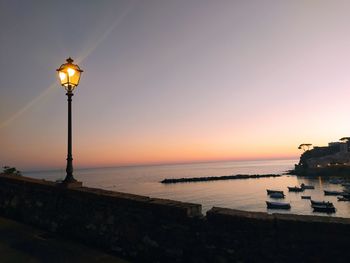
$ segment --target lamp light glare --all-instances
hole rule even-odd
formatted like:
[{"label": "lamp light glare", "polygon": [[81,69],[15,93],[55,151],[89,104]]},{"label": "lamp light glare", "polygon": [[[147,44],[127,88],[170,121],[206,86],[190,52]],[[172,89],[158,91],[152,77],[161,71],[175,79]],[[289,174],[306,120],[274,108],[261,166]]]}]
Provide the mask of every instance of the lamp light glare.
[{"label": "lamp light glare", "polygon": [[71,68],[68,68],[67,70],[69,77],[71,77],[75,74],[75,70]]},{"label": "lamp light glare", "polygon": [[66,74],[63,72],[59,72],[59,76],[62,82],[65,81],[66,77]]}]

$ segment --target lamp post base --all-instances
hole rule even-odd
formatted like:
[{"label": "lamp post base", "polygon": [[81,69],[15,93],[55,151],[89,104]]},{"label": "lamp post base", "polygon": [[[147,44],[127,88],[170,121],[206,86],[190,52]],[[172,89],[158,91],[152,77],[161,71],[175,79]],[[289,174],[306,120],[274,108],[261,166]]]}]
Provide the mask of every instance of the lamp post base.
[{"label": "lamp post base", "polygon": [[60,183],[60,186],[67,188],[81,188],[83,185],[83,183],[79,181],[77,181],[73,179],[74,180],[65,180]]}]

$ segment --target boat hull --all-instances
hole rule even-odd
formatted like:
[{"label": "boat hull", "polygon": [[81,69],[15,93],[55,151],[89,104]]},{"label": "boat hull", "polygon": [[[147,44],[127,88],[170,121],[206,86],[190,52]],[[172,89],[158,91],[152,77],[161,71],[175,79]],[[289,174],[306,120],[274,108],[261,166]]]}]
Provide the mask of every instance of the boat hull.
[{"label": "boat hull", "polygon": [[335,207],[334,206],[330,207],[332,206],[327,206],[313,205],[312,207],[315,213],[316,212],[331,213],[335,213],[336,211]]},{"label": "boat hull", "polygon": [[325,206],[334,207],[333,204],[334,203],[323,201],[318,201],[310,200],[311,202],[312,207],[313,205],[320,206]]},{"label": "boat hull", "polygon": [[350,198],[344,197],[338,197],[338,201],[350,201]]},{"label": "boat hull", "polygon": [[282,199],[286,196],[284,194],[278,193],[272,193],[268,196],[270,196],[270,198],[277,199]]},{"label": "boat hull", "polygon": [[344,193],[342,194],[343,198],[350,199],[350,194],[348,193]]},{"label": "boat hull", "polygon": [[334,191],[330,191],[324,190],[324,193],[325,195],[334,196],[342,195],[343,193],[344,192]]},{"label": "boat hull", "polygon": [[298,187],[288,187],[289,192],[303,192],[304,190],[304,188]]},{"label": "boat hull", "polygon": [[310,201],[311,197],[312,196],[301,196],[301,199],[309,199]]},{"label": "boat hull", "polygon": [[269,209],[280,209],[287,210],[291,208],[290,204],[288,203],[284,203],[270,202],[266,201],[267,207]]},{"label": "boat hull", "polygon": [[308,189],[315,189],[315,187],[310,185],[305,185],[301,188]]},{"label": "boat hull", "polygon": [[284,195],[284,192],[279,190],[272,190],[268,189],[266,190],[268,195],[270,195],[274,193],[278,193]]}]

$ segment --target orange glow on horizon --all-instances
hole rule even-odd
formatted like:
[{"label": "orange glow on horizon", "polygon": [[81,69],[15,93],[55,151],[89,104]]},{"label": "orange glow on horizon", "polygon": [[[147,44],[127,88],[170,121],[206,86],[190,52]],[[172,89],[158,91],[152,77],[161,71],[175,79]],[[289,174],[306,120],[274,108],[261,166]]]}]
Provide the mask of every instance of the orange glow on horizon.
[{"label": "orange glow on horizon", "polygon": [[209,145],[202,144],[174,145],[169,145],[165,144],[153,145],[108,145],[110,147],[97,149],[97,147],[93,147],[91,152],[87,149],[82,149],[75,154],[80,158],[76,160],[76,164],[80,166],[103,166],[126,165],[151,164],[185,163],[196,162],[216,161],[247,160],[272,159],[291,159],[298,158],[300,153],[296,148],[292,149],[287,146],[271,146],[267,147],[259,146],[254,149],[252,145],[240,147],[236,146],[227,147],[223,147],[219,144]]}]

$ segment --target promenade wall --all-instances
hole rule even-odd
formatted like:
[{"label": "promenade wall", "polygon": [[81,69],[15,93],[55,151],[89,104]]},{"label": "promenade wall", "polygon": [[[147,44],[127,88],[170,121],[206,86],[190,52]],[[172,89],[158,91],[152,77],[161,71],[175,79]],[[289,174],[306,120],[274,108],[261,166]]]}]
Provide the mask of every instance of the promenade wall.
[{"label": "promenade wall", "polygon": [[249,212],[213,207],[204,217],[201,212],[201,205],[147,197],[83,187],[75,189],[64,188],[52,182],[28,178],[0,175],[0,215],[94,246],[112,252],[133,262],[242,262],[322,262],[326,261],[337,262],[347,262],[350,255],[350,219],[340,218]]}]

